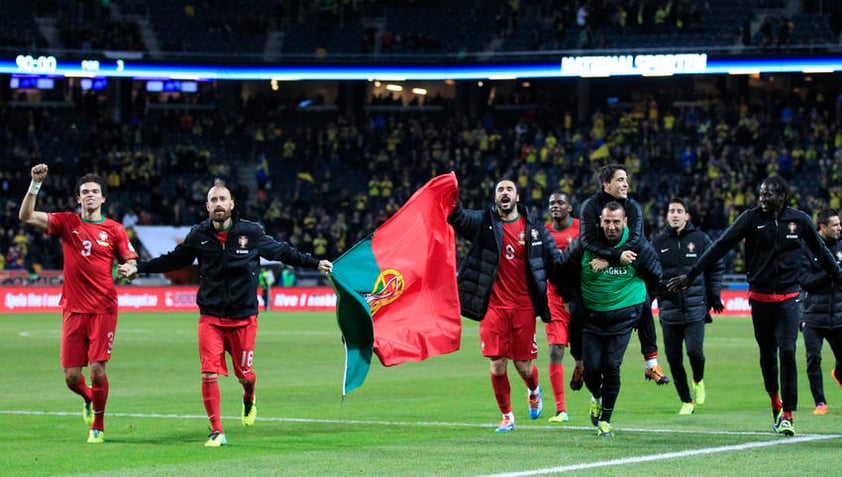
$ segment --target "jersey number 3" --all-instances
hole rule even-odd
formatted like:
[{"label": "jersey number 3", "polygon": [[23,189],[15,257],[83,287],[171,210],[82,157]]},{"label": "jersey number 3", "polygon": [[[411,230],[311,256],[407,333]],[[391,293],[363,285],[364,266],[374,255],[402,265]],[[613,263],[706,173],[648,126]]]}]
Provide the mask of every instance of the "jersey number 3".
[{"label": "jersey number 3", "polygon": [[91,256],[92,244],[92,242],[88,240],[84,240],[82,243],[82,249],[80,252],[82,256],[87,257]]}]

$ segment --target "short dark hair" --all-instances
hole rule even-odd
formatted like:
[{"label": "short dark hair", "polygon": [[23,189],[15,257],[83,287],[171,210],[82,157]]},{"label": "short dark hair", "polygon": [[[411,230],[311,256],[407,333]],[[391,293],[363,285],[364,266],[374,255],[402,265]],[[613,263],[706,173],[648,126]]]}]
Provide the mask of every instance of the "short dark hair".
[{"label": "short dark hair", "polygon": [[614,163],[612,164],[608,164],[602,167],[599,172],[598,175],[600,182],[600,184],[604,184],[610,182],[617,170],[623,170],[628,176],[628,170],[625,166],[621,164]]},{"label": "short dark hair", "polygon": [[830,218],[834,216],[838,216],[838,211],[830,208],[825,208],[820,210],[817,215],[816,222],[817,230],[819,225],[828,225]]},{"label": "short dark hair", "polygon": [[788,205],[789,193],[789,187],[787,181],[783,177],[779,176],[770,176],[763,180],[762,184],[766,184],[767,188],[769,188],[779,193],[783,196],[784,200],[784,206]]},{"label": "short dark hair", "polygon": [[519,192],[519,187],[517,179],[512,177],[504,176],[495,182],[493,187],[493,191],[497,191],[496,190],[497,185],[504,181],[508,181],[513,183],[515,186],[516,192],[520,193]]},{"label": "short dark hair", "polygon": [[96,183],[100,186],[103,197],[107,197],[108,194],[107,183],[104,178],[96,174],[88,173],[78,179],[75,185],[75,195],[79,196],[81,192],[81,188],[83,184],[90,182]]},{"label": "short dark hair", "polygon": [[686,213],[690,214],[689,202],[687,198],[679,196],[674,196],[669,199],[668,204],[668,205],[674,203],[681,204],[684,208]]},{"label": "short dark hair", "polygon": [[616,201],[611,201],[607,202],[603,207],[603,210],[607,209],[612,212],[617,210],[621,210],[624,212],[624,216],[626,215],[624,206],[623,205]]},{"label": "short dark hair", "polygon": [[570,202],[570,195],[566,193],[559,190],[555,190],[550,194],[550,198],[554,195],[560,195],[563,199],[563,200],[569,204]]}]

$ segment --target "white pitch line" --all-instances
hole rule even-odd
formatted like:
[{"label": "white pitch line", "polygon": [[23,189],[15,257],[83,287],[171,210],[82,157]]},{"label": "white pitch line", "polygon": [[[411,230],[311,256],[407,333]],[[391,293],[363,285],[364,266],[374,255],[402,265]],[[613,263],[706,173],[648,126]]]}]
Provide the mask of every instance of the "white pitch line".
[{"label": "white pitch line", "polygon": [[550,474],[570,471],[632,464],[710,454],[739,451],[756,448],[838,438],[842,435],[810,435],[797,437],[784,437],[778,440],[698,449],[645,456],[632,457],[589,463],[578,464],[516,472],[486,475],[481,477],[519,477]]},{"label": "white pitch line", "polygon": [[[282,417],[258,417],[258,421],[265,422],[287,422],[333,424],[352,424],[394,426],[415,427],[421,426],[430,427],[444,427],[479,428],[490,429],[495,428],[498,424],[484,423],[409,421],[387,421],[348,419],[321,419]],[[682,429],[678,430],[635,428],[614,428],[625,432],[650,433],[692,434],[738,436],[770,436],[772,431],[725,431]],[[207,415],[192,415],[149,413],[107,413],[111,417],[122,417],[164,419],[196,419],[207,420]],[[524,432],[534,430],[553,430],[562,432],[566,430],[581,430],[592,431],[594,426],[546,425],[519,425],[516,432]],[[81,412],[44,411],[7,410],[0,410],[0,415],[66,416],[78,416]],[[240,420],[241,416],[221,416],[225,420]],[[827,438],[842,437],[835,435],[820,435]],[[802,437],[813,437],[806,434]]]}]

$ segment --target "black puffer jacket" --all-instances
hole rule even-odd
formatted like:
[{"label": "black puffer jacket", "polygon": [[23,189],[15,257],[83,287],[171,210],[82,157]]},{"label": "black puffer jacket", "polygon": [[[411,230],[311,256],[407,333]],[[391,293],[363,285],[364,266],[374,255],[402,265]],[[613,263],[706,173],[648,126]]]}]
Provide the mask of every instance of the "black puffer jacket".
[{"label": "black puffer jacket", "polygon": [[[820,265],[814,254],[805,247],[805,251],[801,274],[801,286],[805,293],[803,301],[804,312],[801,320],[812,328],[829,329],[834,329],[842,327],[842,295],[841,284],[828,275]],[[842,261],[842,242],[835,240],[825,240],[824,243],[836,259],[838,263]]]},{"label": "black puffer jacket", "polygon": [[225,244],[220,244],[210,219],[193,226],[183,242],[170,252],[148,261],[138,263],[138,273],[155,273],[175,270],[188,266],[198,259],[200,279],[197,301],[201,314],[232,319],[244,318],[258,314],[258,304],[256,295],[260,257],[280,261],[288,265],[318,268],[319,261],[311,256],[300,252],[285,242],[280,242],[265,233],[260,224],[235,218]]},{"label": "black puffer jacket", "polygon": [[[458,204],[447,220],[458,234],[471,241],[471,247],[459,268],[457,278],[462,316],[479,321],[485,317],[501,254],[503,228],[501,219],[494,206],[486,210],[465,210]],[[525,207],[518,205],[518,212],[525,218],[526,226],[528,269],[526,280],[535,312],[545,323],[550,321],[546,292],[546,282],[548,277],[557,280],[554,270],[558,267],[561,257],[560,253],[544,224],[530,217]],[[550,269],[545,269],[545,263]]]},{"label": "black puffer jacket", "polygon": [[712,242],[708,235],[694,227],[692,223],[688,223],[680,233],[671,228],[654,238],[652,244],[659,256],[663,273],[663,279],[658,289],[659,318],[662,322],[676,324],[703,321],[711,305],[719,302],[725,265],[721,259],[714,262],[701,275],[697,276],[688,289],[679,293],[672,293],[665,285],[669,279],[686,273],[699,257],[711,246]]}]

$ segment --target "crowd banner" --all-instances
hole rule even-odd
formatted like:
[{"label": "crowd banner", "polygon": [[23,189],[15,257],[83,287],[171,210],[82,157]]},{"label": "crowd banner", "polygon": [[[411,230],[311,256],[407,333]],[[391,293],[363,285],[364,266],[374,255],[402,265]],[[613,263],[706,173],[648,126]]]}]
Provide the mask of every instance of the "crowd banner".
[{"label": "crowd banner", "polygon": [[[195,302],[197,286],[143,286],[121,285],[117,287],[120,312],[153,312],[182,311],[199,312]],[[0,312],[27,313],[60,312],[61,286],[13,286],[0,286]],[[272,312],[297,311],[336,312],[336,295],[332,287],[274,287],[271,291],[271,307]],[[722,300],[725,306],[722,316],[748,316],[750,312],[747,290],[722,290]],[[256,290],[262,312],[264,306],[260,291]],[[653,313],[658,314],[657,300],[653,304]]]},{"label": "crowd banner", "polygon": [[[195,301],[198,287],[194,286],[117,286],[118,298],[120,312],[165,312],[180,311],[199,312]],[[60,312],[61,286],[0,286],[0,296],[2,300],[0,311],[17,313],[32,312]],[[336,296],[331,287],[293,287],[289,288],[277,287],[271,291],[271,311],[312,311],[335,312]],[[261,311],[265,308],[260,291],[256,289]]]}]

